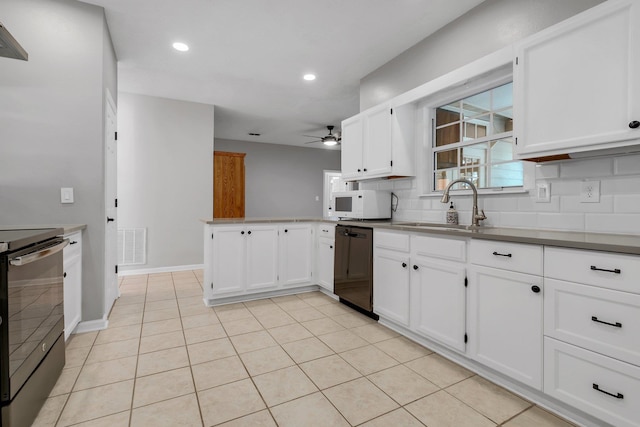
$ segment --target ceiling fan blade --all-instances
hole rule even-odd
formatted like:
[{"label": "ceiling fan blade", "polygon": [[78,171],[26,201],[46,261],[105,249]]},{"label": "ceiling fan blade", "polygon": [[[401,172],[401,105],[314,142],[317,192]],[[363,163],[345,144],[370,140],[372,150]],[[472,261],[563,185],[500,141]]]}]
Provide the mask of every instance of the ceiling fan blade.
[{"label": "ceiling fan blade", "polygon": [[317,136],[307,135],[303,135],[301,136],[307,137],[321,139],[322,137],[323,136],[319,136],[315,135]]},{"label": "ceiling fan blade", "polygon": [[312,141],[308,142],[304,142],[304,144],[310,144],[315,143],[322,142],[321,138],[320,140]]}]

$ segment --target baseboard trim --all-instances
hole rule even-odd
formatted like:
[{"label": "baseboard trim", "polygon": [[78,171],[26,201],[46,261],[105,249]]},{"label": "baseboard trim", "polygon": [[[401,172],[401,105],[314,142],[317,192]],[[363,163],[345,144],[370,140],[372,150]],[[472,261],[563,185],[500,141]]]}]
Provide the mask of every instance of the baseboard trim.
[{"label": "baseboard trim", "polygon": [[120,271],[118,272],[118,276],[121,277],[145,274],[164,273],[180,271],[196,270],[200,269],[204,269],[204,264],[196,264],[192,265],[185,265],[179,266],[161,267],[151,268]]},{"label": "baseboard trim", "polygon": [[107,314],[101,319],[94,320],[88,321],[83,321],[78,324],[72,333],[73,334],[89,332],[102,330],[107,329],[109,321],[108,322]]}]

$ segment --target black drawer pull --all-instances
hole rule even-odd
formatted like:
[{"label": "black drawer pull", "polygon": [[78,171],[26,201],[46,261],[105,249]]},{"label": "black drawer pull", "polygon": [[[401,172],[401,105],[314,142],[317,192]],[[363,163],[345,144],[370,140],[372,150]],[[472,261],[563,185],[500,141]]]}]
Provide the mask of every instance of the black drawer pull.
[{"label": "black drawer pull", "polygon": [[592,316],[591,319],[591,320],[595,322],[604,324],[615,327],[620,328],[622,327],[622,324],[620,322],[612,323],[604,321],[599,320],[596,316]]},{"label": "black drawer pull", "polygon": [[413,265],[413,269],[416,270],[418,270],[419,267],[417,265]]},{"label": "black drawer pull", "polygon": [[402,265],[403,268],[406,268],[407,266],[407,264],[403,262]]},{"label": "black drawer pull", "polygon": [[532,285],[531,290],[535,293],[539,293],[541,291],[540,287],[536,285]]},{"label": "black drawer pull", "polygon": [[508,253],[510,254],[502,254],[495,251],[493,253],[494,256],[501,256],[511,258],[512,256],[512,254]]},{"label": "black drawer pull", "polygon": [[68,244],[73,245],[79,243],[76,241],[72,241]]},{"label": "black drawer pull", "polygon": [[593,384],[593,389],[610,396],[614,397],[618,399],[623,399],[624,397],[622,393],[613,394],[599,388],[598,384],[594,383]]},{"label": "black drawer pull", "polygon": [[602,269],[592,265],[590,268],[593,271],[600,271],[613,273],[617,274],[621,274],[621,270],[619,269],[612,269],[614,270],[608,269]]}]

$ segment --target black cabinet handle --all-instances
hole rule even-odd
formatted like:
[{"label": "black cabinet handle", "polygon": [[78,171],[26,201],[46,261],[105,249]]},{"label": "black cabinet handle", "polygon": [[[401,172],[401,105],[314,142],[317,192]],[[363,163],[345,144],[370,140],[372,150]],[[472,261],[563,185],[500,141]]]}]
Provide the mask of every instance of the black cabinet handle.
[{"label": "black cabinet handle", "polygon": [[593,321],[599,323],[604,324],[615,327],[620,328],[622,327],[622,324],[619,322],[612,323],[604,321],[599,320],[596,316],[592,316],[591,319]]},{"label": "black cabinet handle", "polygon": [[417,265],[413,265],[413,269],[416,270],[418,270],[419,267]]},{"label": "black cabinet handle", "polygon": [[590,268],[593,271],[600,271],[613,273],[617,274],[621,274],[621,270],[620,269],[616,269],[610,270],[612,269],[607,269],[597,268],[597,267],[592,265]]},{"label": "black cabinet handle", "polygon": [[406,268],[407,266],[407,264],[403,262],[402,265],[403,268]]},{"label": "black cabinet handle", "polygon": [[288,229],[285,229],[284,232],[287,233],[288,231]]},{"label": "black cabinet handle", "polygon": [[330,245],[330,249],[333,249],[333,247],[334,246]]},{"label": "black cabinet handle", "polygon": [[114,220],[114,218],[107,217],[107,223],[109,222],[113,222]]},{"label": "black cabinet handle", "polygon": [[357,169],[357,172],[361,172],[361,169]]},{"label": "black cabinet handle", "polygon": [[494,256],[501,256],[511,258],[512,256],[512,254],[511,253],[507,254],[502,254],[495,251],[493,253]]},{"label": "black cabinet handle", "polygon": [[246,233],[250,235],[252,232],[250,230]]},{"label": "black cabinet handle", "polygon": [[367,170],[368,169],[364,168],[363,171],[366,172]]},{"label": "black cabinet handle", "polygon": [[623,394],[619,393],[613,394],[599,388],[599,385],[595,383],[593,383],[592,388],[593,386],[593,389],[598,391],[602,393],[613,397],[618,399],[622,399],[624,398]]},{"label": "black cabinet handle", "polygon": [[638,121],[634,120],[629,123],[629,127],[632,129],[636,129],[636,128],[640,127],[640,121]]},{"label": "black cabinet handle", "polygon": [[535,293],[539,293],[541,289],[540,288],[539,286],[535,285],[534,284],[531,288],[531,290]]},{"label": "black cabinet handle", "polygon": [[71,245],[77,244],[79,242],[75,241],[71,241],[70,244]]},{"label": "black cabinet handle", "polygon": [[63,274],[63,278],[66,278],[67,277],[67,273],[65,271]]},{"label": "black cabinet handle", "polygon": [[246,233],[243,231],[241,231],[241,235],[244,235]]}]

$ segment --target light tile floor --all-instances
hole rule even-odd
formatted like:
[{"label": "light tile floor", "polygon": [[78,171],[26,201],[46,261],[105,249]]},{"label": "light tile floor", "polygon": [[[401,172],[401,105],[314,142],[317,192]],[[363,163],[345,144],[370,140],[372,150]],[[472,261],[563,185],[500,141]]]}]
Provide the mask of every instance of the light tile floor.
[{"label": "light tile floor", "polygon": [[356,426],[379,427],[394,426],[465,427],[501,426],[510,427],[570,427],[568,423],[401,336],[320,293],[315,292],[209,308],[202,303],[201,270],[125,277],[120,282],[121,295],[110,314],[108,330],[72,335],[66,346],[66,367],[33,426],[131,427],[150,426],[278,426],[309,427]]}]

